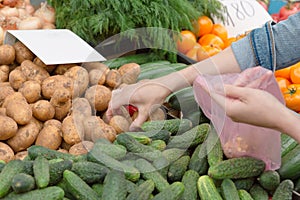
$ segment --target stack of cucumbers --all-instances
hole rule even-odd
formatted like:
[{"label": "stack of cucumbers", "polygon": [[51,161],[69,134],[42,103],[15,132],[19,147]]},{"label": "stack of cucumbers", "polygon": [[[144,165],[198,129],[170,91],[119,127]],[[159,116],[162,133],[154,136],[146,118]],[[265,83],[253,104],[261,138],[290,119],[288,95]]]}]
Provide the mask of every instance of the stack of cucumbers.
[{"label": "stack of cucumbers", "polygon": [[[273,200],[292,199],[293,191],[299,190],[299,184],[297,180],[300,176],[297,162],[299,149],[298,145],[284,154],[282,167],[276,171],[265,171],[265,162],[251,157],[226,158],[222,150],[219,138],[214,128],[210,123],[204,122],[194,125],[191,120],[185,118],[179,119],[175,118],[158,121],[148,121],[143,124],[141,132],[126,132],[119,134],[113,143],[105,139],[98,139],[91,150],[85,155],[73,155],[52,150],[39,146],[31,146],[28,150],[28,156],[23,160],[14,160],[7,163],[0,162],[0,199],[13,200],[30,200],[34,199],[59,200],[146,200],[150,199],[157,200],[235,200],[268,199],[272,196]],[[286,145],[293,142],[286,141],[291,138],[285,138]]]}]

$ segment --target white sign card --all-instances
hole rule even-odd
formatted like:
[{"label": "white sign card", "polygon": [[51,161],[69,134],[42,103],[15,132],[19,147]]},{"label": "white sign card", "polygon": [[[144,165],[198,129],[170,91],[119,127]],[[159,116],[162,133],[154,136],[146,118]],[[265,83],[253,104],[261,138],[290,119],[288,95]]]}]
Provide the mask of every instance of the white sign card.
[{"label": "white sign card", "polygon": [[47,65],[56,64],[79,63],[88,62],[105,61],[106,59],[87,43],[73,32],[67,29],[49,29],[45,30],[41,29],[42,30],[8,30],[5,36],[4,44],[14,44],[18,40],[20,41],[28,48]]},{"label": "white sign card", "polygon": [[256,28],[260,27],[267,22],[272,20],[272,19],[268,12],[255,0],[218,0],[225,6],[225,10],[224,19],[225,19],[224,23],[217,19],[214,19],[215,23],[222,23],[227,28],[228,32],[228,37],[234,37]]}]

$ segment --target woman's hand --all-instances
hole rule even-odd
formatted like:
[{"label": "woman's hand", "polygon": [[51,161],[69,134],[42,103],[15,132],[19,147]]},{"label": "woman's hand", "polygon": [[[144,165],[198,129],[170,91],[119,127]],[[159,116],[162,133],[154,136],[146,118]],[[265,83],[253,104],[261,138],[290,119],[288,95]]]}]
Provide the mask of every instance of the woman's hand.
[{"label": "woman's hand", "polygon": [[156,81],[145,80],[135,84],[127,85],[119,89],[113,91],[111,100],[106,114],[109,120],[113,115],[120,113],[120,108],[125,105],[130,105],[135,106],[138,110],[138,115],[136,119],[132,123],[129,130],[134,130],[141,126],[143,122],[144,122],[148,119],[150,112],[162,105],[165,99],[171,92],[168,88]]}]

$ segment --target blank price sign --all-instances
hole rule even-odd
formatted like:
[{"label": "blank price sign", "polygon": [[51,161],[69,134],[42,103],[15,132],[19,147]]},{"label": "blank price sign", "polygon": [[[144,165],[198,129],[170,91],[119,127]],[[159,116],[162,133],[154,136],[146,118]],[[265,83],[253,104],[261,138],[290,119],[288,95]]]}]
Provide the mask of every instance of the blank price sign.
[{"label": "blank price sign", "polygon": [[217,19],[213,21],[216,23],[222,23],[227,28],[228,32],[228,37],[233,37],[251,30],[255,28],[261,27],[265,22],[272,20],[272,19],[268,12],[255,0],[218,0],[223,4],[225,8],[224,19],[224,23]]}]

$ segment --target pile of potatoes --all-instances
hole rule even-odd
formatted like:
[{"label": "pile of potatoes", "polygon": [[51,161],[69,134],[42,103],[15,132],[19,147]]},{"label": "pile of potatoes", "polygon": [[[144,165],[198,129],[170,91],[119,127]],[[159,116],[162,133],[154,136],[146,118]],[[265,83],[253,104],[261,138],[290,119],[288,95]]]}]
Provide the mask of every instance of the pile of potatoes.
[{"label": "pile of potatoes", "polygon": [[40,145],[52,149],[65,152],[76,155],[86,153],[93,145],[96,140],[104,137],[113,142],[117,134],[127,131],[133,119],[125,108],[122,114],[116,115],[109,121],[105,117],[105,113],[112,94],[112,90],[120,87],[125,84],[130,84],[135,83],[140,72],[140,66],[135,63],[129,63],[124,65],[117,69],[111,69],[102,63],[97,62],[70,64],[46,65],[25,46],[19,40],[13,45],[6,44],[0,45],[0,143],[0,160],[9,161],[13,159],[23,159],[27,154],[27,148],[33,145]]}]

